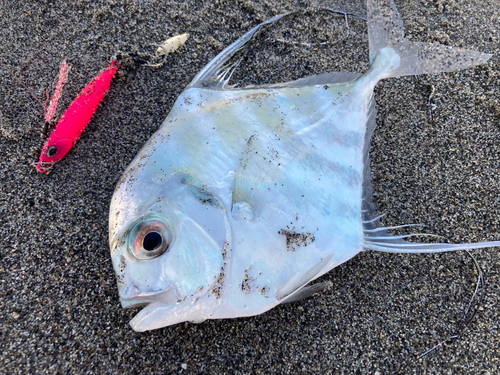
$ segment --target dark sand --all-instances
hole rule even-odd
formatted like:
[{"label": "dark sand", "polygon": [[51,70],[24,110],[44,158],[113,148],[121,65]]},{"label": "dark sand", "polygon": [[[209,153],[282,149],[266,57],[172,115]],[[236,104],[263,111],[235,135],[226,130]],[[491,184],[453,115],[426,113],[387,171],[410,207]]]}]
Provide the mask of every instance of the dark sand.
[{"label": "dark sand", "polygon": [[[390,255],[372,252],[363,253],[321,278],[332,282],[332,287],[307,300],[281,306],[265,314],[251,318],[178,325],[146,333],[135,333],[127,323],[138,310],[121,310],[107,244],[108,209],[114,185],[136,153],[166,117],[177,96],[200,69],[221,50],[253,26],[277,14],[303,6],[308,2],[266,1],[169,2],[165,1],[0,1],[1,26],[0,31],[0,148],[2,157],[0,171],[0,372],[5,373],[274,373],[365,373],[494,374],[499,373],[500,343],[499,248],[474,251],[486,278],[486,295],[481,309],[456,341],[418,361],[415,357],[456,332],[478,277],[473,262],[465,252],[436,255]],[[442,235],[454,242],[500,240],[500,124],[500,32],[498,0],[429,1],[397,0],[408,37],[415,41],[436,41],[495,54],[487,64],[464,72],[386,80],[376,90],[379,125],[372,141],[372,166],[378,211],[386,214],[385,224],[424,223],[426,232]],[[150,49],[147,45],[186,31],[192,34],[186,45],[158,69],[125,66],[112,83],[110,91],[76,146],[47,176],[36,173],[31,165],[38,157],[45,135],[42,107],[10,76],[9,69],[43,100],[63,58],[73,65],[58,112],[59,116],[88,81],[105,67],[116,50]],[[310,17],[291,18],[280,25],[281,35],[261,34],[256,52],[242,64],[239,76],[244,83],[280,82],[332,70],[364,71],[367,67],[367,40],[364,22],[350,19],[351,33],[347,41],[313,47],[271,41],[276,38],[302,42],[335,41],[343,36],[332,28],[342,26],[344,18],[315,13]],[[364,2],[343,0],[328,6],[365,15]],[[433,118],[427,103],[433,84],[435,88]]]}]

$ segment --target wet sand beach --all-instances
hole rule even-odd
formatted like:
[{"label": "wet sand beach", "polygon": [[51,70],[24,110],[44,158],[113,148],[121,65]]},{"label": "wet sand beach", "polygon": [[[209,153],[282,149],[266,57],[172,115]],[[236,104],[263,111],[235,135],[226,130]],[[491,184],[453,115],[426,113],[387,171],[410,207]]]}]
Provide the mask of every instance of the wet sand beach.
[{"label": "wet sand beach", "polygon": [[[116,1],[28,2],[0,0],[0,156],[0,374],[55,373],[203,373],[240,374],[254,373],[381,374],[497,374],[500,366],[500,248],[491,248],[472,251],[485,276],[485,298],[471,321],[459,332],[458,339],[417,360],[418,356],[457,332],[479,276],[473,260],[466,252],[420,255],[407,255],[364,252],[320,278],[332,286],[306,300],[283,305],[257,317],[183,324],[143,333],[135,333],[128,324],[139,309],[121,309],[108,246],[108,209],[116,182],[142,146],[159,127],[183,89],[212,58],[254,26],[278,14],[307,7],[309,1]],[[497,1],[458,0],[454,1],[396,0],[408,40],[436,42],[494,54],[486,64],[460,72],[389,79],[379,83],[375,91],[378,115],[371,150],[375,202],[386,226],[416,223],[423,224],[422,232],[443,236],[437,240],[459,243],[500,240],[500,13]],[[368,67],[368,44],[365,21],[349,17],[348,35],[343,16],[312,11],[297,17],[290,17],[260,34],[233,79],[241,84],[282,82],[330,71],[364,72]],[[185,45],[168,57],[164,67],[147,69],[126,61],[113,80],[110,90],[76,145],[49,173],[42,175],[33,168],[47,135],[42,106],[11,75],[15,75],[43,103],[63,58],[73,65],[55,116],[60,116],[83,87],[106,66],[119,51],[153,53],[156,48],[149,45],[186,32],[191,34]],[[314,4],[367,16],[364,0],[319,1]]]}]

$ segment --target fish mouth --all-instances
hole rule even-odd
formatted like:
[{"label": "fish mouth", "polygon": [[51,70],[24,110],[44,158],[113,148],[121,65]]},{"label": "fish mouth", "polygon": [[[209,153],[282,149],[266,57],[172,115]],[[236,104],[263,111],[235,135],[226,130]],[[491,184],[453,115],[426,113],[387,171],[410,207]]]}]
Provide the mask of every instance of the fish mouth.
[{"label": "fish mouth", "polygon": [[149,330],[163,328],[161,327],[179,322],[175,320],[171,322],[163,323],[166,318],[168,322],[169,319],[176,318],[175,314],[172,315],[171,312],[184,304],[179,304],[181,297],[173,287],[171,287],[164,291],[156,293],[143,293],[130,298],[125,298],[119,297],[123,308],[143,307],[134,317],[130,322],[130,324],[135,331],[142,332]]},{"label": "fish mouth", "polygon": [[152,303],[159,303],[165,305],[170,305],[178,302],[179,297],[178,294],[173,288],[168,288],[167,290],[160,292],[154,293],[142,293],[138,295],[131,298],[124,298],[120,297],[120,301],[123,308],[132,308],[146,306]]}]

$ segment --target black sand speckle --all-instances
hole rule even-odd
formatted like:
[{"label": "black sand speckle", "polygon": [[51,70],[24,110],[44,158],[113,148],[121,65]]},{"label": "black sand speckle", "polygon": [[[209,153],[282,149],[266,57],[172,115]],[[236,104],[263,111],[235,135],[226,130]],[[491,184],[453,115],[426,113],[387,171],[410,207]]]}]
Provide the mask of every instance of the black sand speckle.
[{"label": "black sand speckle", "polygon": [[[486,297],[479,312],[458,340],[418,361],[416,357],[442,340],[454,334],[476,284],[475,264],[464,252],[436,255],[393,255],[365,252],[321,278],[333,282],[333,287],[305,301],[283,305],[258,317],[193,324],[185,323],[151,332],[134,333],[128,323],[138,310],[121,310],[107,242],[109,204],[116,183],[133,157],[163,121],[181,91],[207,62],[250,28],[274,15],[308,5],[308,1],[84,1],[52,2],[1,1],[0,8],[3,24],[0,28],[0,155],[0,373],[18,374],[35,373],[241,373],[480,374],[498,374],[500,358],[500,249],[474,250],[486,277]],[[495,54],[487,64],[463,72],[385,80],[376,87],[378,126],[374,134],[371,153],[376,202],[386,225],[424,223],[426,232],[438,234],[454,242],[500,240],[500,34],[498,0],[400,0],[396,2],[405,24],[406,35],[413,41],[438,42]],[[255,48],[242,63],[234,79],[249,84],[280,82],[334,70],[366,71],[368,56],[365,22],[350,18],[350,35],[346,39],[343,16],[316,13],[285,19],[274,32],[264,32],[255,39]],[[64,57],[73,67],[56,115],[60,116],[80,90],[103,68],[117,51],[156,50],[148,45],[187,31],[191,36],[184,47],[169,57],[165,66],[157,69],[124,66],[78,143],[50,174],[40,175],[30,165],[37,160],[46,135],[41,106],[11,77],[11,71],[43,101]],[[364,1],[317,1],[324,6],[366,15]],[[427,103],[434,86],[431,106]]]}]

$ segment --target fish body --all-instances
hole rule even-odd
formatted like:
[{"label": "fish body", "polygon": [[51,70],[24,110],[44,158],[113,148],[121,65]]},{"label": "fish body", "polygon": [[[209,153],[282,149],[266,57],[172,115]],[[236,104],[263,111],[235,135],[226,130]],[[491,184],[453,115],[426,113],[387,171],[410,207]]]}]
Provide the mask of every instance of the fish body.
[{"label": "fish body", "polygon": [[49,137],[43,147],[36,167],[39,172],[43,173],[66,155],[80,136],[107,92],[114,74],[118,70],[119,66],[116,61],[112,61],[109,66],[95,77],[79,94],[70,105],[58,122],[54,130]]},{"label": "fish body", "polygon": [[185,321],[198,322],[208,319],[230,318],[260,314],[279,304],[304,297],[318,290],[306,284],[366,249],[394,252],[427,252],[498,246],[498,242],[469,244],[415,244],[389,235],[379,222],[372,204],[368,155],[370,137],[375,125],[373,88],[380,79],[409,74],[432,73],[461,69],[487,61],[489,55],[448,47],[411,44],[402,37],[401,22],[393,3],[385,0],[368,0],[368,17],[371,67],[365,74],[347,73],[331,73],[287,83],[240,89],[228,87],[224,77],[232,72],[224,70],[225,62],[248,42],[261,26],[274,22],[285,15],[278,16],[256,27],[226,49],[202,70],[179,98],[162,126],[145,145],[119,181],[110,208],[110,244],[112,261],[117,275],[120,299],[124,307],[147,305],[131,322],[132,328],[140,332]]}]

